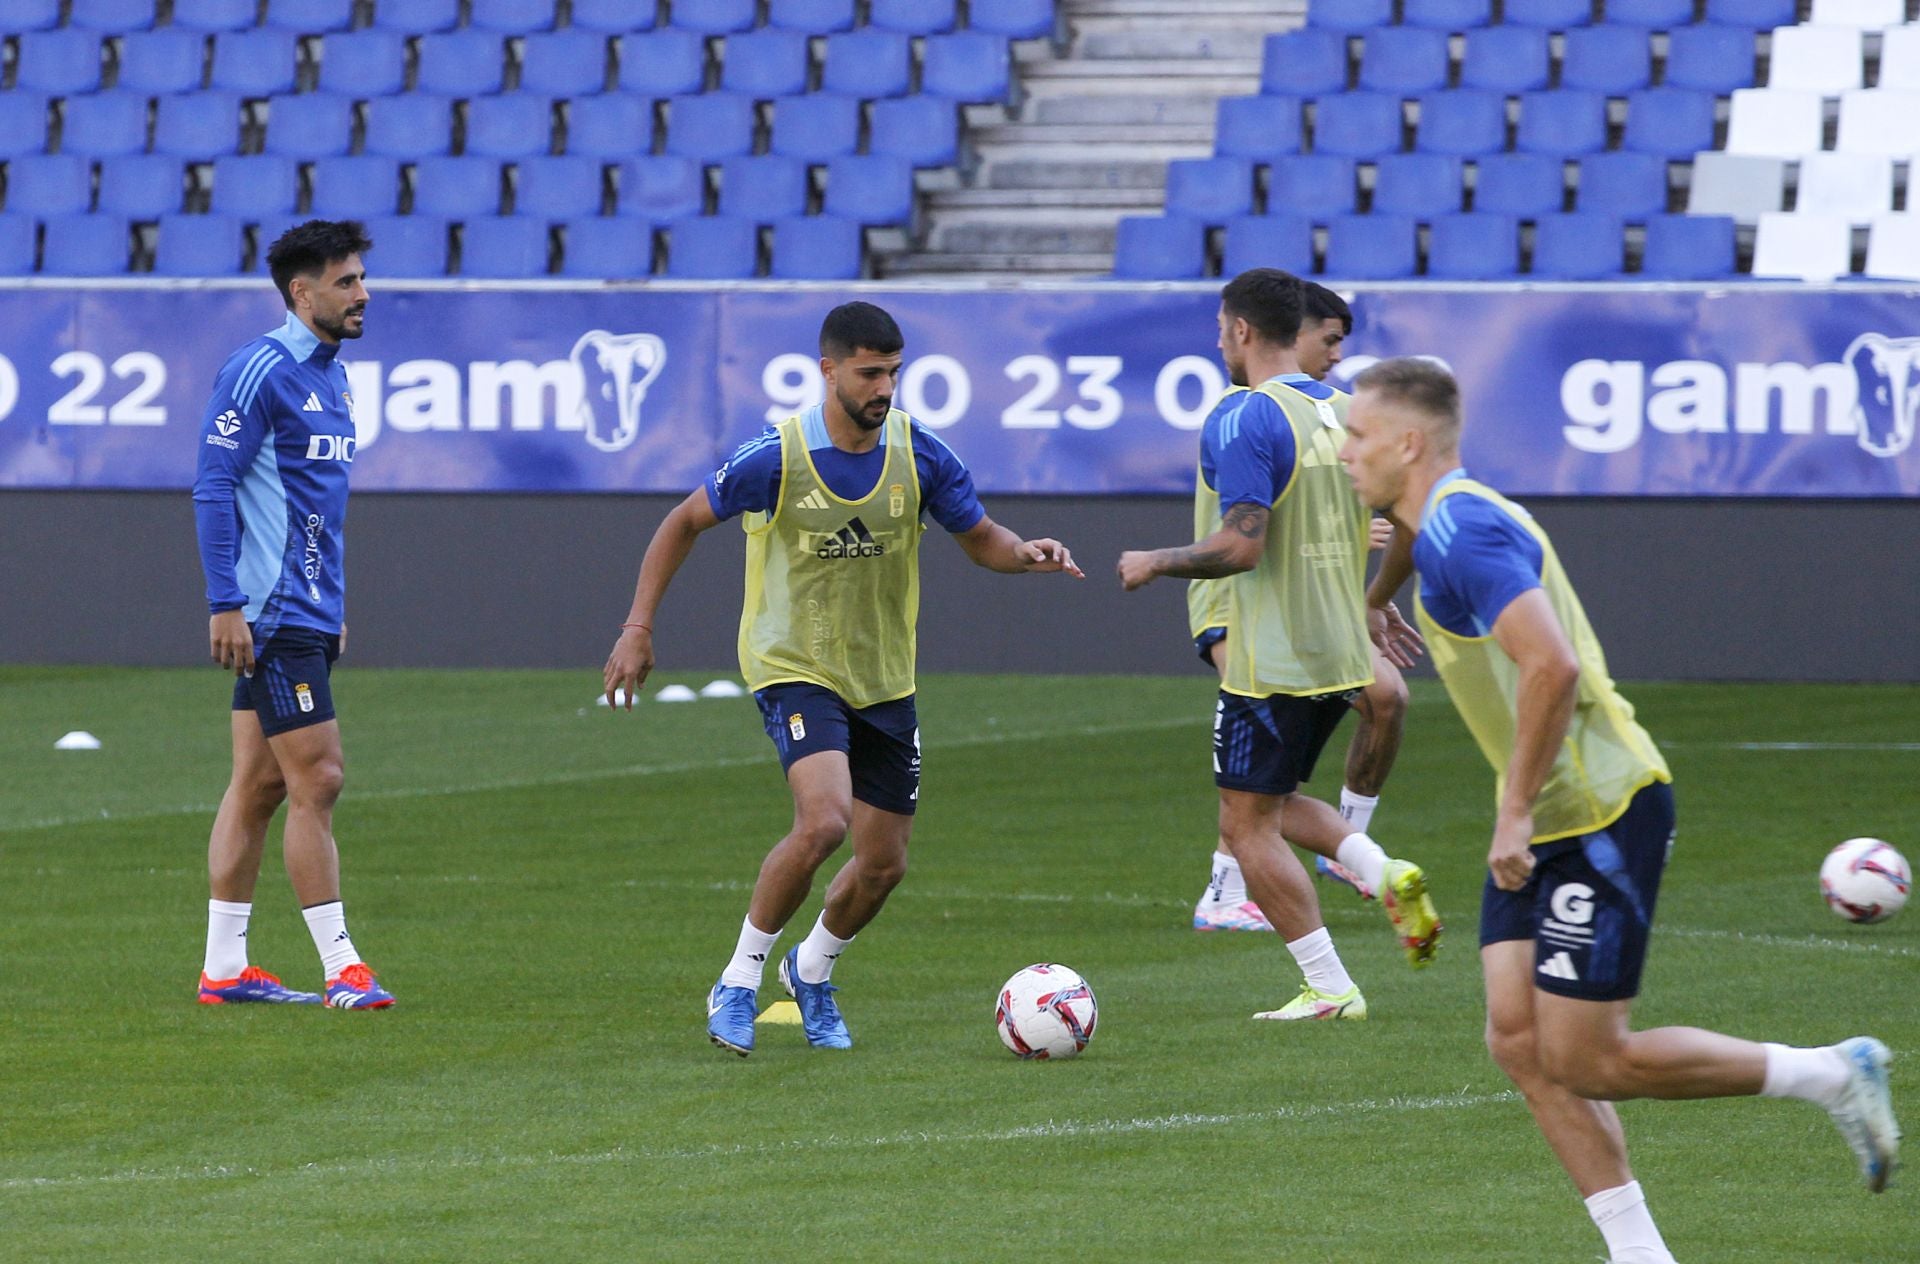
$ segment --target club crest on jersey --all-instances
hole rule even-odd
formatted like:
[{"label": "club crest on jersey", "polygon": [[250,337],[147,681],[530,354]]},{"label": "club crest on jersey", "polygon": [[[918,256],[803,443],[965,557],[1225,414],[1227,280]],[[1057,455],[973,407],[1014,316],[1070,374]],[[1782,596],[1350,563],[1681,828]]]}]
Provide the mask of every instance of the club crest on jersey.
[{"label": "club crest on jersey", "polygon": [[310,686],[305,683],[295,684],[294,690],[299,710],[303,713],[311,713],[315,706]]},{"label": "club crest on jersey", "polygon": [[888,497],[890,517],[899,518],[904,514],[905,494],[905,489],[903,484],[894,484],[889,486]]},{"label": "club crest on jersey", "polygon": [[798,742],[805,740],[806,730],[803,716],[797,712],[788,716],[788,726],[792,741]]},{"label": "club crest on jersey", "polygon": [[583,387],[579,407],[589,443],[603,452],[619,451],[631,445],[638,436],[641,410],[647,390],[660,373],[667,357],[666,346],[661,338],[647,333],[621,335],[596,329],[579,336],[568,357],[580,373]]},{"label": "club crest on jersey", "polygon": [[824,560],[878,557],[886,553],[886,545],[876,539],[859,517],[854,517],[836,532],[821,537],[815,551],[817,556]]}]

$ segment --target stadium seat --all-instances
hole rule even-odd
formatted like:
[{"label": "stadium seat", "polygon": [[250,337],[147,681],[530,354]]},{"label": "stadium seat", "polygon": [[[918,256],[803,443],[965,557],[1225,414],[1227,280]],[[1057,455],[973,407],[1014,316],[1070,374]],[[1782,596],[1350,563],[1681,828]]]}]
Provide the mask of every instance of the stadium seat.
[{"label": "stadium seat", "polygon": [[700,93],[705,87],[706,55],[704,40],[694,32],[683,30],[661,30],[627,37],[620,40],[618,83],[623,90],[659,99]]},{"label": "stadium seat", "polygon": [[782,220],[772,226],[772,245],[769,275],[777,279],[804,280],[857,280],[863,273],[863,231],[856,222],[823,215]]},{"label": "stadium seat", "polygon": [[914,204],[913,168],[903,160],[885,155],[857,155],[831,159],[827,165],[826,189],[823,212],[867,225],[906,224],[912,219]]},{"label": "stadium seat", "polygon": [[571,278],[632,279],[648,276],[652,270],[653,226],[623,219],[601,218],[578,218],[563,224],[564,252],[560,274]]},{"label": "stadium seat", "polygon": [[932,36],[925,39],[922,60],[920,91],[962,102],[989,102],[1006,100],[1010,79],[1010,56],[1008,43],[1004,38],[980,32],[966,31]]},{"label": "stadium seat", "polygon": [[156,0],[83,0],[73,6],[69,24],[73,28],[114,36],[150,29],[154,25],[156,14]]},{"label": "stadium seat", "polygon": [[361,99],[400,93],[404,86],[406,53],[404,37],[396,32],[370,29],[331,36],[323,40],[318,83],[322,90]]},{"label": "stadium seat", "polygon": [[1915,157],[1920,148],[1913,131],[1914,120],[1920,117],[1920,91],[1882,88],[1844,93],[1840,99],[1837,149],[1842,152],[1885,155],[1899,160]]},{"label": "stadium seat", "polygon": [[1125,216],[1117,222],[1113,275],[1116,279],[1139,280],[1184,280],[1201,278],[1205,267],[1205,226],[1197,221],[1181,217],[1145,216]]},{"label": "stadium seat", "polygon": [[44,226],[41,274],[71,277],[121,275],[128,270],[130,249],[128,226],[126,219],[110,215],[75,215],[49,222]]},{"label": "stadium seat", "polygon": [[756,116],[753,98],[717,92],[676,98],[669,104],[667,117],[666,152],[714,163],[724,158],[745,155],[753,151]]},{"label": "stadium seat", "polygon": [[[97,157],[104,157],[140,153],[147,149],[148,100],[146,96],[128,92],[104,91],[98,93],[68,98],[63,106],[61,152]],[[28,93],[29,103],[41,100],[38,94]],[[34,122],[29,111],[29,127]],[[44,114],[38,121],[44,125]]]},{"label": "stadium seat", "polygon": [[1815,25],[1852,27],[1863,30],[1881,30],[1902,25],[1907,21],[1905,0],[1813,0],[1810,22]]},{"label": "stadium seat", "polygon": [[198,34],[169,28],[128,34],[120,42],[118,85],[121,90],[150,95],[161,95],[196,90],[202,85],[205,38]]},{"label": "stadium seat", "polygon": [[1253,173],[1250,160],[1228,158],[1175,159],[1167,164],[1166,209],[1169,214],[1183,215],[1214,225],[1224,223],[1227,219],[1252,213]]},{"label": "stadium seat", "polygon": [[444,276],[448,269],[448,226],[446,222],[432,217],[416,215],[381,217],[365,221],[367,234],[373,243],[369,262],[382,278],[415,278]]},{"label": "stadium seat", "polygon": [[1449,64],[1446,32],[1412,27],[1385,27],[1364,33],[1358,85],[1363,90],[1409,95],[1444,88],[1448,81]]},{"label": "stadium seat", "polygon": [[806,214],[809,190],[807,165],[800,160],[781,156],[769,155],[758,157],[740,157],[725,159],[719,166],[720,178],[717,213],[762,224]]},{"label": "stadium seat", "polygon": [[13,214],[0,214],[0,276],[24,276],[33,273],[36,253],[37,223],[31,216]]},{"label": "stadium seat", "polygon": [[1593,0],[1504,0],[1503,20],[1507,23],[1560,30],[1587,25],[1592,19]]},{"label": "stadium seat", "polygon": [[250,217],[250,233],[254,246],[252,253],[253,271],[263,275],[271,275],[267,257],[274,241],[286,232],[304,222],[311,217],[295,214]]},{"label": "stadium seat", "polygon": [[520,279],[545,276],[549,269],[550,235],[546,223],[519,217],[479,216],[466,219],[462,229],[459,275],[470,278],[495,279]]},{"label": "stadium seat", "polygon": [[1020,40],[1052,37],[1057,28],[1054,0],[970,0],[968,15],[969,28]]},{"label": "stadium seat", "polygon": [[767,24],[771,27],[798,32],[810,36],[821,36],[853,29],[855,18],[854,0],[770,0]]},{"label": "stadium seat", "polygon": [[666,275],[677,279],[736,280],[753,278],[758,270],[758,227],[749,221],[717,216],[680,220],[668,230]]},{"label": "stadium seat", "polygon": [[65,29],[27,32],[19,37],[15,71],[15,88],[59,95],[89,92],[99,87],[102,75],[102,45],[100,35],[79,30]]},{"label": "stadium seat", "polygon": [[1373,212],[1425,218],[1460,211],[1462,202],[1462,162],[1456,157],[1432,154],[1393,154],[1378,159],[1372,205]]},{"label": "stadium seat", "polygon": [[556,7],[552,0],[472,0],[469,22],[472,27],[508,36],[524,36],[551,30],[554,25]]},{"label": "stadium seat", "polygon": [[1267,37],[1263,45],[1261,92],[1268,95],[1313,96],[1345,92],[1349,82],[1348,37],[1340,31],[1320,29],[1300,29]]},{"label": "stadium seat", "polygon": [[730,37],[726,40],[721,70],[721,89],[765,100],[807,91],[809,74],[808,37],[798,32],[782,30],[759,30]]},{"label": "stadium seat", "polygon": [[158,224],[153,270],[156,274],[171,276],[230,276],[241,272],[245,248],[241,221],[236,217],[205,214],[169,214],[161,217]]},{"label": "stadium seat", "polygon": [[918,167],[952,166],[958,159],[960,113],[954,102],[938,97],[921,94],[909,97],[876,101],[871,107],[869,152],[900,157]]},{"label": "stadium seat", "polygon": [[1469,281],[1507,280],[1518,275],[1518,223],[1512,216],[1494,214],[1453,214],[1435,217],[1431,222],[1426,276],[1430,279]]},{"label": "stadium seat", "polygon": [[507,96],[476,98],[467,103],[464,153],[484,156],[514,158],[549,153],[553,139],[553,102],[542,96],[516,94]]},{"label": "stadium seat", "polygon": [[928,36],[953,30],[956,20],[956,0],[871,0],[868,21],[870,26],[914,36]]},{"label": "stadium seat", "polygon": [[1762,214],[1757,225],[1751,275],[1757,279],[1788,279],[1815,283],[1833,280],[1851,273],[1851,225],[1845,217],[1781,212]]},{"label": "stadium seat", "polygon": [[1353,159],[1334,155],[1315,154],[1282,157],[1271,163],[1267,203],[1270,214],[1286,214],[1316,218],[1353,211],[1356,203],[1356,165]]},{"label": "stadium seat", "polygon": [[1796,25],[1780,27],[1773,32],[1768,87],[1775,90],[1804,91],[1830,97],[1863,86],[1862,34],[1857,29]]},{"label": "stadium seat", "polygon": [[[374,27],[410,34],[450,31],[457,25],[459,18],[459,0],[376,0],[373,17]],[[445,256],[443,250],[438,271],[445,273]],[[628,3],[629,8],[638,7]]]},{"label": "stadium seat", "polygon": [[1238,217],[1227,222],[1223,239],[1222,275],[1231,277],[1256,267],[1274,267],[1305,276],[1315,271],[1312,221],[1306,217],[1290,215]]},{"label": "stadium seat", "polygon": [[32,155],[15,158],[7,165],[6,210],[45,218],[79,214],[88,211],[92,200],[92,168],[88,160],[74,155]]},{"label": "stadium seat", "polygon": [[1311,0],[1307,12],[1307,25],[1337,31],[1351,31],[1358,32],[1388,25],[1393,21],[1392,0]]},{"label": "stadium seat", "polygon": [[1368,158],[1402,149],[1403,111],[1399,97],[1380,93],[1353,92],[1320,99],[1315,109],[1313,148],[1316,153]]},{"label": "stadium seat", "polygon": [[1622,148],[1626,150],[1671,158],[1690,159],[1694,153],[1715,148],[1715,97],[1710,93],[1667,87],[1655,87],[1630,94]]},{"label": "stadium seat", "polygon": [[1406,25],[1426,27],[1452,32],[1461,32],[1487,25],[1491,20],[1491,0],[1405,0],[1402,20]]},{"label": "stadium seat", "polygon": [[651,106],[642,99],[622,94],[574,99],[566,108],[566,153],[605,158],[622,158],[651,151],[653,120]]},{"label": "stadium seat", "polygon": [[0,9],[0,35],[12,35],[30,31],[50,29],[59,25],[61,18],[61,0],[15,0]]},{"label": "stadium seat", "polygon": [[1920,213],[1910,210],[1904,213],[1877,216],[1871,223],[1864,275],[1874,278],[1920,281]]},{"label": "stadium seat", "polygon": [[652,4],[636,4],[631,0],[574,0],[571,9],[571,27],[614,36],[654,29],[656,20],[656,6]]},{"label": "stadium seat", "polygon": [[267,29],[226,32],[216,36],[209,82],[212,89],[233,91],[244,97],[263,97],[294,91],[298,58],[297,36],[290,32]]},{"label": "stadium seat", "polygon": [[1607,280],[1619,276],[1623,270],[1624,238],[1623,224],[1616,216],[1596,212],[1576,212],[1542,216],[1537,219],[1530,274],[1536,279],[1579,281]]},{"label": "stadium seat", "polygon": [[910,42],[907,36],[892,32],[864,29],[827,36],[821,83],[821,90],[861,99],[871,99],[903,95],[908,91],[910,79]]},{"label": "stadium seat", "polygon": [[1725,152],[1732,154],[1792,158],[1821,149],[1824,128],[1822,98],[1817,92],[1770,89],[1740,89],[1733,92]]},{"label": "stadium seat", "polygon": [[1303,137],[1301,103],[1297,98],[1278,96],[1223,97],[1218,103],[1214,153],[1219,156],[1254,158],[1258,160],[1299,152]]},{"label": "stadium seat", "polygon": [[1414,277],[1416,270],[1416,224],[1411,217],[1375,214],[1331,217],[1327,224],[1327,246],[1324,272],[1327,276],[1347,280],[1397,280]]},{"label": "stadium seat", "polygon": [[1461,156],[1474,156],[1502,151],[1506,148],[1506,99],[1497,92],[1461,89],[1453,91],[1430,93],[1420,98],[1415,149],[1425,152]]},{"label": "stadium seat", "polygon": [[782,98],[774,103],[769,152],[816,162],[823,162],[832,157],[857,152],[859,136],[859,102],[851,97],[825,92]]},{"label": "stadium seat", "polygon": [[1707,21],[1745,27],[1750,30],[1772,28],[1791,23],[1797,20],[1797,0],[1707,0],[1705,17]]},{"label": "stadium seat", "polygon": [[1878,83],[1879,89],[1920,90],[1920,22],[1884,32]]},{"label": "stadium seat", "polygon": [[317,218],[338,219],[390,215],[397,212],[400,201],[401,179],[400,164],[397,159],[372,155],[322,157],[311,166],[310,213]]},{"label": "stadium seat", "polygon": [[1600,93],[1575,90],[1523,93],[1515,148],[1520,151],[1575,156],[1602,150],[1606,143],[1606,100]]},{"label": "stadium seat", "polygon": [[177,27],[216,33],[241,31],[254,26],[257,6],[255,0],[174,0],[172,12],[172,24]]},{"label": "stadium seat", "polygon": [[670,17],[673,26],[705,36],[725,36],[753,29],[756,19],[757,0],[700,0],[700,3],[682,3],[671,6]]},{"label": "stadium seat", "polygon": [[42,153],[47,147],[48,131],[48,97],[36,92],[12,91],[0,94],[0,158],[10,158],[17,155]]},{"label": "stadium seat", "polygon": [[1547,31],[1515,26],[1498,26],[1466,32],[1460,82],[1462,87],[1504,93],[1541,90],[1547,87],[1549,72],[1549,43]]},{"label": "stadium seat", "polygon": [[498,214],[501,202],[502,180],[501,165],[493,159],[475,156],[440,156],[424,157],[414,165],[412,212],[457,220]]},{"label": "stadium seat", "polygon": [[1648,86],[1651,81],[1651,33],[1644,28],[1610,23],[1601,26],[1577,28],[1565,32],[1560,87],[1591,90],[1618,96]]},{"label": "stadium seat", "polygon": [[1534,154],[1498,154],[1484,157],[1477,161],[1473,209],[1481,213],[1496,213],[1526,218],[1560,212],[1564,205],[1564,164],[1560,157]]},{"label": "stadium seat", "polygon": [[1753,31],[1737,27],[1702,24],[1689,27],[1678,27],[1669,33],[1668,53],[1663,81],[1666,85],[1716,93],[1722,95],[1750,86],[1755,82],[1756,52]]},{"label": "stadium seat", "polygon": [[1661,215],[1648,218],[1640,276],[1646,280],[1679,281],[1704,281],[1725,279],[1735,275],[1735,222],[1731,217],[1694,215]]},{"label": "stadium seat", "polygon": [[347,31],[351,27],[354,15],[354,0],[268,0],[265,25],[304,34],[328,34]]},{"label": "stadium seat", "polygon": [[608,44],[605,35],[579,30],[537,33],[527,36],[522,47],[519,87],[521,91],[553,97],[569,97],[597,94],[606,87],[608,80]]},{"label": "stadium seat", "polygon": [[346,154],[351,147],[353,124],[353,100],[327,91],[278,96],[268,103],[264,152],[308,159]]},{"label": "stadium seat", "polygon": [[1580,160],[1576,204],[1579,210],[1604,212],[1632,220],[1665,213],[1668,208],[1668,176],[1666,159],[1657,155],[1617,152],[1588,155]]},{"label": "stadium seat", "polygon": [[[1801,157],[1796,213],[1842,216],[1858,227],[1893,210],[1894,182],[1893,160],[1890,156],[1847,153],[1815,153]],[[1909,135],[1916,147],[1920,149],[1920,139]]]},{"label": "stadium seat", "polygon": [[299,190],[298,170],[292,159],[274,155],[222,156],[213,162],[211,209],[216,212],[246,217],[294,212]]},{"label": "stadium seat", "polygon": [[423,35],[418,42],[417,91],[454,97],[468,97],[499,92],[503,86],[504,66],[504,45],[500,36],[470,28],[457,31]]},{"label": "stadium seat", "polygon": [[184,170],[179,158],[166,155],[137,154],[121,156],[101,164],[97,197],[100,212],[121,215],[140,222],[181,210],[184,188]]},{"label": "stadium seat", "polygon": [[240,136],[240,110],[238,98],[228,92],[198,92],[157,98],[153,142],[153,152],[195,159],[210,159],[238,152]]},{"label": "stadium seat", "polygon": [[1605,15],[1606,21],[1663,30],[1692,23],[1695,18],[1695,0],[1606,0]]},{"label": "stadium seat", "polygon": [[362,146],[365,153],[408,158],[450,152],[452,131],[452,102],[444,97],[415,93],[407,93],[368,101],[364,111],[365,124]]},{"label": "stadium seat", "polygon": [[619,175],[618,208],[620,214],[661,224],[701,214],[704,201],[704,177],[700,165],[691,159],[672,155],[638,157],[622,164]]},{"label": "stadium seat", "polygon": [[601,161],[592,157],[542,155],[521,159],[515,169],[515,213],[553,221],[596,215],[601,212],[604,199],[604,177]]},{"label": "stadium seat", "polygon": [[1782,159],[1704,152],[1695,157],[1689,189],[1688,212],[1695,215],[1725,215],[1749,223],[1755,222],[1760,214],[1779,210],[1783,204],[1785,163]]}]

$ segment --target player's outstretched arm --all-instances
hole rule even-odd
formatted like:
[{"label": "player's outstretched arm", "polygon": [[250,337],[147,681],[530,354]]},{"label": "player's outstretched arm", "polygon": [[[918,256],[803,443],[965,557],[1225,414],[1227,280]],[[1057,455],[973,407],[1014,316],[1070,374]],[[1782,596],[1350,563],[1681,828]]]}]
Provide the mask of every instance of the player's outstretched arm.
[{"label": "player's outstretched arm", "polygon": [[975,565],[1001,573],[1066,573],[1076,578],[1084,578],[1084,574],[1065,545],[1051,538],[1025,540],[1009,529],[984,516],[971,528],[954,536]]},{"label": "player's outstretched arm", "polygon": [[1404,669],[1414,667],[1416,657],[1425,651],[1425,643],[1419,632],[1405,621],[1392,599],[1412,572],[1412,534],[1387,518],[1375,518],[1374,526],[1388,522],[1390,529],[1378,570],[1367,591],[1367,616],[1369,635],[1384,657],[1395,666]]},{"label": "player's outstretched arm", "polygon": [[1227,508],[1220,530],[1189,546],[1147,551],[1123,551],[1116,566],[1124,588],[1130,592],[1160,577],[1197,578],[1220,578],[1254,569],[1264,547],[1270,507],[1252,503],[1238,503]]},{"label": "player's outstretched arm", "polygon": [[616,705],[616,691],[625,690],[627,710],[631,710],[634,696],[655,666],[652,631],[655,611],[670,581],[687,559],[699,534],[719,524],[704,488],[699,488],[671,510],[655,532],[644,555],[632,604],[619,636],[602,672],[608,705]]},{"label": "player's outstretched arm", "polygon": [[1533,867],[1531,848],[1533,806],[1563,745],[1575,707],[1580,670],[1578,660],[1544,590],[1535,588],[1521,594],[1508,604],[1493,624],[1493,638],[1518,666],[1514,751],[1506,773],[1488,864],[1496,885],[1505,890],[1519,890]]}]

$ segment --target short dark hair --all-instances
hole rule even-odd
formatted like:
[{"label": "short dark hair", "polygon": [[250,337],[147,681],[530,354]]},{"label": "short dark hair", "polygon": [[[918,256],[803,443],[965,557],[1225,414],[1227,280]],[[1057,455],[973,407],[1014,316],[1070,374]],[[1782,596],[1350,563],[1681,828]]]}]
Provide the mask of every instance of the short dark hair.
[{"label": "short dark hair", "polygon": [[1304,285],[1304,308],[1307,316],[1319,321],[1337,319],[1341,322],[1343,333],[1348,335],[1352,334],[1353,318],[1351,307],[1338,293],[1318,283],[1307,281]]},{"label": "short dark hair", "polygon": [[316,273],[353,255],[369,251],[373,244],[361,222],[353,220],[331,221],[314,219],[299,224],[280,235],[268,249],[266,258],[273,280],[289,310],[293,307],[289,284],[295,276]]},{"label": "short dark hair", "polygon": [[1222,289],[1222,304],[1229,315],[1244,320],[1266,341],[1282,347],[1292,346],[1297,339],[1303,317],[1305,301],[1303,281],[1293,274],[1274,268],[1256,268],[1240,273]]},{"label": "short dark hair", "polygon": [[842,359],[862,349],[884,355],[901,351],[905,345],[899,326],[885,310],[870,303],[855,301],[837,306],[828,313],[822,325],[819,338],[820,355],[830,359]]},{"label": "short dark hair", "polygon": [[1353,392],[1375,391],[1395,402],[1443,422],[1448,431],[1457,435],[1462,419],[1462,405],[1458,384],[1451,372],[1428,357],[1399,357],[1376,362],[1358,375],[1353,382]]}]

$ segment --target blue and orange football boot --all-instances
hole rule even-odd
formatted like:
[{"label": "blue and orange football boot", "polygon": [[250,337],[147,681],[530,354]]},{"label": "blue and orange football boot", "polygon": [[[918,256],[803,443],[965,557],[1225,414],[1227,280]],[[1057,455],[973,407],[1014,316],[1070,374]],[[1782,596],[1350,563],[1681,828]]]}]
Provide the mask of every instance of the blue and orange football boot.
[{"label": "blue and orange football boot", "polygon": [[234,979],[212,980],[203,972],[200,978],[197,1001],[202,1004],[255,1003],[282,1004],[320,1004],[322,999],[318,994],[290,989],[284,986],[279,978],[259,967],[249,965]]},{"label": "blue and orange football boot", "polygon": [[393,1005],[396,998],[380,986],[372,970],[363,963],[354,963],[326,982],[325,1004],[330,1007],[344,1009],[379,1009]]}]

